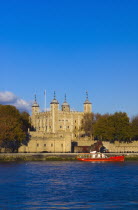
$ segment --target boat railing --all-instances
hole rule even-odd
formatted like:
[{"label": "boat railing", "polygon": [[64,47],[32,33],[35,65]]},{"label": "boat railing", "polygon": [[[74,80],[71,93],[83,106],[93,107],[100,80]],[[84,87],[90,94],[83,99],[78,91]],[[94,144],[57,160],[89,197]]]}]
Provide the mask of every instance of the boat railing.
[{"label": "boat railing", "polygon": [[100,158],[107,158],[107,156],[101,153],[83,153],[85,154],[80,154],[79,153],[78,158],[90,158],[94,159],[98,158],[102,159]]}]

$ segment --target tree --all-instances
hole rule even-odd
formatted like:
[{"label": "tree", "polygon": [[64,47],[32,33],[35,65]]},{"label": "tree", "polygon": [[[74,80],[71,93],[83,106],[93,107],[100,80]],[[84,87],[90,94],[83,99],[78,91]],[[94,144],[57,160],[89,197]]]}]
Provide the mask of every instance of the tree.
[{"label": "tree", "polygon": [[105,114],[98,118],[97,122],[94,125],[94,135],[95,139],[100,140],[111,140],[113,135],[114,129],[111,125],[111,119],[109,114]]},{"label": "tree", "polygon": [[92,136],[93,132],[93,126],[92,128],[93,122],[93,117],[94,119],[93,113],[88,113],[84,114],[84,115],[81,126],[81,130],[83,130],[84,131],[86,135],[91,136]]},{"label": "tree", "polygon": [[28,132],[28,128],[31,128],[31,126],[29,118],[29,114],[28,113],[24,111],[25,112],[20,113],[21,117],[21,119],[23,126],[22,128],[24,132]]},{"label": "tree", "polygon": [[95,133],[94,132],[95,137],[99,140],[107,140],[113,142],[117,140],[118,141],[130,141],[131,137],[131,131],[130,127],[129,118],[126,113],[122,112],[117,112],[112,115],[107,114],[100,117],[98,121],[97,122],[94,127]]},{"label": "tree", "polygon": [[132,140],[138,140],[138,116],[134,116],[136,117],[133,117],[131,124],[132,138]]},{"label": "tree", "polygon": [[131,141],[131,129],[130,125],[129,118],[125,112],[117,112],[111,116],[111,126],[114,127],[113,140],[113,141],[118,140],[121,142],[122,141],[128,142]]},{"label": "tree", "polygon": [[93,114],[95,113],[85,113],[83,119],[81,123],[81,130],[85,132],[85,135],[90,136],[92,137],[94,134],[94,125],[96,122],[101,116],[99,113]]},{"label": "tree", "polygon": [[14,106],[8,105],[0,105],[0,146],[6,148],[10,149],[12,152],[17,151],[18,147],[20,146],[22,141],[26,138],[26,132],[27,134],[26,128],[27,124],[25,119],[25,115],[20,113]]}]

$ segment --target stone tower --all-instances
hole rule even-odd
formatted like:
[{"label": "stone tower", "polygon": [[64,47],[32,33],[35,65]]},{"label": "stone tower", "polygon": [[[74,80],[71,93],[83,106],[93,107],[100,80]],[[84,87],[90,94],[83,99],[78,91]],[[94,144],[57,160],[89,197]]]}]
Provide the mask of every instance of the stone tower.
[{"label": "stone tower", "polygon": [[39,113],[40,109],[38,104],[36,100],[36,94],[35,96],[35,100],[32,106],[32,115],[34,115],[38,113]]},{"label": "stone tower", "polygon": [[52,123],[52,133],[55,133],[57,129],[58,115],[59,107],[59,103],[56,99],[56,96],[54,91],[54,98],[50,104],[51,108]]},{"label": "stone tower", "polygon": [[86,99],[84,103],[84,113],[91,113],[92,111],[92,104],[88,99],[88,92],[86,90]]},{"label": "stone tower", "polygon": [[62,105],[62,111],[66,112],[70,112],[70,105],[67,103],[66,98],[66,93],[65,95],[65,99],[63,104]]}]

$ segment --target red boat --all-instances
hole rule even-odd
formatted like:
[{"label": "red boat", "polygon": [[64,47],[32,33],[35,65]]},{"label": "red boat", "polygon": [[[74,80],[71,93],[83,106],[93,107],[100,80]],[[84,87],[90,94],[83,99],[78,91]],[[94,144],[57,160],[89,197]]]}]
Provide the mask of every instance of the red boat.
[{"label": "red boat", "polygon": [[109,157],[101,153],[82,153],[77,156],[77,160],[84,161],[93,161],[93,162],[97,161],[101,162],[102,161],[108,161],[117,162],[124,161],[124,159],[125,159],[123,155],[121,156],[113,156]]}]

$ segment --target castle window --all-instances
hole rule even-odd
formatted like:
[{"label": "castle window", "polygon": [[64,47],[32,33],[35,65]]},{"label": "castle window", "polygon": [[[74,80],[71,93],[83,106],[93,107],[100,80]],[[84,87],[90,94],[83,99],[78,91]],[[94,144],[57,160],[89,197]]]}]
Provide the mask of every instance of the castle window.
[{"label": "castle window", "polygon": [[46,147],[46,144],[44,144],[44,147]]},{"label": "castle window", "polygon": [[75,125],[75,130],[77,128]]},{"label": "castle window", "polygon": [[63,144],[61,144],[61,147],[63,147]]},{"label": "castle window", "polygon": [[75,122],[76,124],[76,119]]},{"label": "castle window", "polygon": [[39,144],[37,144],[37,147],[39,147]]},{"label": "castle window", "polygon": [[62,128],[62,126],[59,127]]},{"label": "castle window", "polygon": [[51,144],[51,147],[53,147],[53,144]]},{"label": "castle window", "polygon": [[66,127],[69,128],[69,126]]}]

